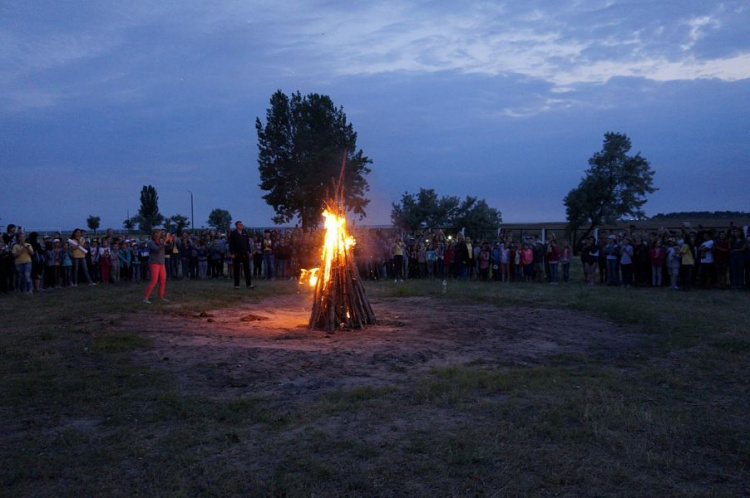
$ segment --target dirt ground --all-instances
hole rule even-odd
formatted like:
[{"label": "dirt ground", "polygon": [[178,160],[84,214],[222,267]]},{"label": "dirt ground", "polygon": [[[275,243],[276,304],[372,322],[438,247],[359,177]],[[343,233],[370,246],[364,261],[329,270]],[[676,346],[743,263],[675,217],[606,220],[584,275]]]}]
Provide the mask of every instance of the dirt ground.
[{"label": "dirt ground", "polygon": [[291,294],[267,298],[260,302],[192,315],[169,315],[160,319],[158,328],[142,328],[145,321],[136,315],[123,326],[130,330],[138,330],[152,340],[153,347],[136,354],[136,361],[172,371],[184,394],[198,394],[220,399],[242,396],[272,396],[277,400],[313,397],[332,390],[346,390],[361,386],[401,386],[414,382],[434,367],[474,365],[492,366],[537,364],[552,355],[584,353],[595,356],[616,356],[630,349],[638,338],[626,328],[579,312],[531,307],[498,307],[486,304],[465,305],[427,297],[395,298],[370,301],[378,323],[363,330],[342,330],[331,333],[307,330],[310,313],[310,296]]}]

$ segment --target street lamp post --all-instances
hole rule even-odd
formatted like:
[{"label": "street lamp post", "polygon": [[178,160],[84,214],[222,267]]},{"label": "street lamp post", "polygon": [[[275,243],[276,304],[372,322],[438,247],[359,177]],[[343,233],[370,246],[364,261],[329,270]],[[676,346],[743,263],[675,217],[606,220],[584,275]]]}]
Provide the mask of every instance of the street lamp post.
[{"label": "street lamp post", "polygon": [[193,195],[192,191],[188,190],[186,190],[190,193],[191,205],[191,220],[190,218],[191,224],[191,232],[194,231],[194,219],[193,200]]}]

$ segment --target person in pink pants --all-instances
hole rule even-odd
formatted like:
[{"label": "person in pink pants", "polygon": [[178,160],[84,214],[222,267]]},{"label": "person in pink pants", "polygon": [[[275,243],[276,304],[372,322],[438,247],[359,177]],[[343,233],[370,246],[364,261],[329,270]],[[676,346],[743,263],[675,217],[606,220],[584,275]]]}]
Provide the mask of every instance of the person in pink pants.
[{"label": "person in pink pants", "polygon": [[152,304],[149,299],[152,292],[157,283],[159,284],[158,295],[161,300],[169,302],[169,300],[165,298],[166,284],[165,249],[166,238],[164,232],[159,229],[152,230],[151,239],[148,243],[149,258],[150,280],[143,299],[143,303],[148,304]]}]

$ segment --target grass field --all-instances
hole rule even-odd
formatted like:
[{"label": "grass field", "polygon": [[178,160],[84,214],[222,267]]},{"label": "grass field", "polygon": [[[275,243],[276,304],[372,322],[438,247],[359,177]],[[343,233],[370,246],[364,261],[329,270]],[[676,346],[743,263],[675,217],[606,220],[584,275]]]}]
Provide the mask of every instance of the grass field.
[{"label": "grass field", "polygon": [[[183,394],[168,370],[134,361],[134,353],[153,347],[148,336],[121,328],[122,320],[143,308],[134,285],[86,287],[31,296],[5,295],[0,297],[3,325],[0,334],[1,407],[0,476],[3,496],[646,496],[750,496],[750,293],[721,291],[670,292],[666,290],[593,288],[577,283],[555,286],[544,285],[452,284],[444,295],[438,282],[369,283],[368,293],[383,303],[409,296],[428,296],[438,304],[444,300],[562,309],[602,317],[642,336],[637,349],[613,355],[554,355],[535,365],[453,365],[430,370],[416,385],[364,386],[290,401],[251,395],[228,399]],[[286,282],[260,283],[256,294],[234,293],[227,281],[179,282],[168,283],[173,305],[148,307],[147,320],[158,321],[162,313],[184,313],[235,306],[295,289]]]}]

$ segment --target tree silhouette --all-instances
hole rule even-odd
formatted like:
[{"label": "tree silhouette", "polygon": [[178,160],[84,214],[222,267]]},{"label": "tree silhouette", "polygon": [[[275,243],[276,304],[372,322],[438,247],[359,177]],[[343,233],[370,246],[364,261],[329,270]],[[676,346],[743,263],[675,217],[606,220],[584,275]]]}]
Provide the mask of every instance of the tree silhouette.
[{"label": "tree silhouette", "polygon": [[148,233],[153,228],[161,224],[164,217],[159,213],[158,200],[158,195],[156,190],[153,186],[149,185],[147,186],[143,186],[140,196],[141,204],[138,215],[138,220],[140,231]]},{"label": "tree silhouette", "polygon": [[602,151],[595,153],[588,161],[590,167],[585,171],[586,175],[575,189],[571,190],[564,199],[568,223],[566,228],[569,233],[574,232],[583,226],[587,227],[580,239],[587,237],[597,226],[604,224],[611,225],[626,216],[636,219],[645,217],[642,207],[646,202],[645,195],[657,191],[652,185],[654,173],[648,161],[638,153],[634,156],[627,155],[631,148],[631,140],[623,133],[607,132],[604,136]]},{"label": "tree silhouette", "polygon": [[256,128],[258,137],[260,182],[261,189],[268,192],[263,197],[277,214],[273,219],[275,223],[286,223],[297,217],[305,228],[315,227],[320,221],[325,200],[333,185],[333,179],[338,178],[343,156],[345,160],[344,191],[346,209],[359,214],[362,219],[366,214],[364,209],[369,202],[363,195],[370,189],[364,176],[371,170],[366,166],[372,162],[356,146],[357,135],[352,126],[347,120],[342,108],[336,108],[328,95],[310,94],[304,97],[298,92],[289,97],[279,90],[271,98],[265,125],[257,117]]}]

